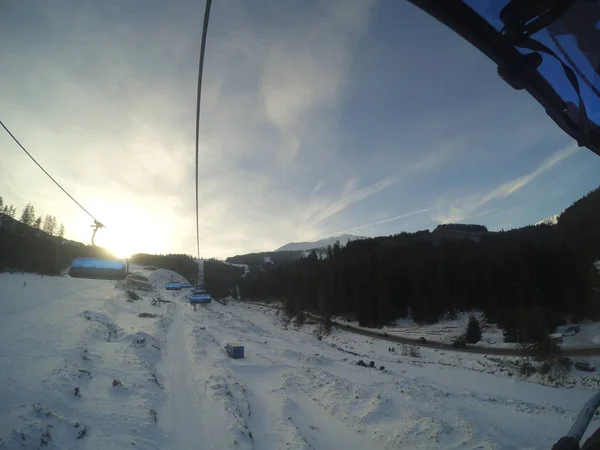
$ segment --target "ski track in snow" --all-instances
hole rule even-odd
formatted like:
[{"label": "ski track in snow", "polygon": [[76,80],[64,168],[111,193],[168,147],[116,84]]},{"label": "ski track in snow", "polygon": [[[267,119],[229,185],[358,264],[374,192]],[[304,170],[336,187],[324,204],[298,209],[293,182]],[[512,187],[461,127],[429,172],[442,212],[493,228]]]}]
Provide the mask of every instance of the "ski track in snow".
[{"label": "ski track in snow", "polygon": [[[152,274],[158,292],[140,293],[140,300],[130,301],[119,283],[32,275],[0,275],[0,448],[51,449],[187,449],[293,450],[453,448],[460,449],[500,448],[505,449],[548,448],[567,430],[592,391],[581,389],[555,389],[502,376],[434,363],[434,350],[422,350],[422,360],[388,352],[389,343],[337,330],[319,341],[309,325],[299,329],[284,323],[276,310],[233,302],[225,306],[215,302],[194,311],[184,298],[185,292],[165,292],[162,286],[174,274],[160,269]],[[241,341],[245,346],[245,359],[231,360],[223,350],[227,341]],[[385,370],[360,367],[355,364],[359,358],[385,366]],[[173,303],[152,306],[149,300],[158,296]],[[141,312],[156,314],[156,318],[139,318]],[[351,356],[341,349],[351,349],[362,357]],[[588,430],[588,436],[599,424],[595,420]]]},{"label": "ski track in snow", "polygon": [[167,343],[168,359],[164,362],[165,377],[168,381],[170,399],[169,403],[170,425],[175,442],[175,446],[180,449],[196,449],[196,443],[205,441],[200,425],[202,421],[198,410],[195,405],[198,400],[191,377],[189,364],[184,363],[188,360],[187,346],[183,327],[179,326],[181,312],[179,308],[176,315],[177,319],[169,331]]}]

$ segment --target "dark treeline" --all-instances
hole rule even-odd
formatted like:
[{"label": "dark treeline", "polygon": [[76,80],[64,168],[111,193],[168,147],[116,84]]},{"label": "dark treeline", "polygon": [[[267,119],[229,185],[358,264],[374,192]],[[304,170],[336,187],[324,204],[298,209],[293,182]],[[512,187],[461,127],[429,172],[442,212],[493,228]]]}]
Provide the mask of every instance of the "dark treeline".
[{"label": "dark treeline", "polygon": [[222,298],[230,296],[237,298],[237,287],[241,278],[245,272],[244,268],[230,265],[215,259],[209,259],[204,261],[204,275],[205,287],[208,293],[215,298]]},{"label": "dark treeline", "polygon": [[160,254],[156,255],[152,254],[138,253],[140,254],[134,254],[130,259],[131,262],[145,266],[152,266],[177,272],[191,282],[198,280],[198,264],[191,256],[182,254],[168,254],[164,255]]},{"label": "dark treeline", "polygon": [[544,328],[551,331],[556,325],[560,317],[569,316],[576,320],[585,317],[600,319],[600,298],[598,273],[592,262],[600,256],[600,190],[596,189],[564,212],[556,226],[542,225],[489,234],[483,227],[440,227],[446,234],[450,229],[477,232],[476,239],[439,237],[439,232],[404,233],[393,236],[348,242],[346,247],[335,246],[329,250],[327,258],[320,259],[315,252],[299,261],[265,271],[253,271],[241,281],[240,288],[243,298],[261,300],[284,300],[288,313],[294,315],[303,309],[325,315],[342,314],[355,318],[364,326],[380,326],[410,314],[416,322],[434,322],[447,314],[462,310],[476,309],[483,311],[489,321],[498,323],[506,328],[515,327],[524,314],[535,315]]},{"label": "dark treeline", "polygon": [[268,252],[252,253],[230,257],[226,259],[227,262],[235,264],[242,264],[254,267],[259,267],[265,265],[265,258],[269,258],[274,265],[286,264],[298,260],[304,256],[304,251],[274,251],[272,252]]},{"label": "dark treeline", "polygon": [[34,272],[49,275],[56,275],[69,266],[73,258],[83,256],[111,257],[111,255],[103,248],[87,246],[80,243],[66,240],[48,233],[33,226],[27,225],[3,214],[0,218],[0,271],[7,270]]}]

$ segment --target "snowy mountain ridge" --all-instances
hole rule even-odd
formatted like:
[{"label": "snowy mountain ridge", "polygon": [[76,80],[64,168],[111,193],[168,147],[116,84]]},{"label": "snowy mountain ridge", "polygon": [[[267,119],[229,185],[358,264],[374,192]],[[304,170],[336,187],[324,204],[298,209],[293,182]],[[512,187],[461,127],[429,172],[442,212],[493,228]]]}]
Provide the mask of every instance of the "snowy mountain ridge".
[{"label": "snowy mountain ridge", "polygon": [[338,236],[334,236],[319,240],[311,242],[292,242],[285,245],[277,249],[276,251],[302,251],[311,250],[317,248],[324,248],[330,245],[333,246],[337,240],[340,242],[340,245],[345,246],[350,241],[356,240],[365,239],[364,237],[347,234],[343,234]]},{"label": "snowy mountain ridge", "polygon": [[536,223],[535,225],[540,225],[544,224],[549,225],[555,225],[558,223],[558,219],[560,215],[561,214],[555,214],[553,215],[548,217]]}]

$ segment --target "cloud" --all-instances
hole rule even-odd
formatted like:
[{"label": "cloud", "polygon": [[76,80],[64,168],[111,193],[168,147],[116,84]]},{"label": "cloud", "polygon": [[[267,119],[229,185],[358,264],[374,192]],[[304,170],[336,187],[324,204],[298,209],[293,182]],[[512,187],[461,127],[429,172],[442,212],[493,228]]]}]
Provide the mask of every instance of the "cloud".
[{"label": "cloud", "polygon": [[340,198],[312,217],[310,219],[310,224],[313,226],[340,212],[349,206],[380,192],[401,180],[399,177],[393,176],[388,176],[373,184],[360,189],[356,189],[357,181],[356,179],[352,179],[347,182],[343,193]]},{"label": "cloud", "polygon": [[[277,248],[284,242],[311,240],[330,230],[389,218],[371,215],[370,210],[387,211],[400,201],[409,209],[432,203],[454,168],[484,164],[474,150],[485,144],[494,162],[502,163],[502,155],[513,157],[537,144],[538,134],[552,141],[556,136],[532,122],[529,107],[506,100],[519,97],[492,75],[489,87],[479,71],[464,71],[462,41],[448,52],[429,36],[451,34],[426,18],[410,4],[367,0],[254,1],[232,0],[213,7],[206,52],[200,131],[200,226],[202,254],[210,257]],[[202,4],[185,0],[173,9],[157,3],[134,11],[121,1],[75,2],[68,0],[39,0],[32,10],[15,1],[8,5],[8,25],[0,28],[0,52],[6,65],[0,73],[0,84],[12,87],[2,94],[3,120],[46,169],[108,227],[105,233],[135,234],[138,226],[154,237],[143,251],[195,252],[195,192],[194,147],[196,83]],[[0,135],[0,195],[21,208],[30,200],[41,213],[52,213],[65,223],[68,237],[89,242],[89,218],[56,189],[15,146]],[[487,198],[480,194],[442,208],[462,216],[471,202],[479,214]],[[439,84],[438,58],[421,58],[435,48],[450,62],[444,83]],[[507,145],[503,110],[521,111],[509,117],[517,144]],[[531,181],[522,177],[491,196],[509,195]],[[402,25],[379,19],[394,10]],[[368,28],[374,12],[385,29]],[[502,93],[492,99],[478,94],[495,91]],[[411,44],[416,33],[422,33],[419,47]],[[458,87],[453,94],[447,85],[450,79]],[[525,140],[520,133],[524,129],[533,136]]]},{"label": "cloud", "polygon": [[406,213],[393,217],[379,221],[361,225],[341,231],[335,232],[330,235],[337,235],[349,233],[357,231],[363,229],[383,224],[398,220],[404,218],[424,213],[432,210],[433,207],[426,208]]},{"label": "cloud", "polygon": [[540,164],[531,172],[503,183],[485,194],[476,194],[471,196],[448,207],[439,207],[442,211],[436,215],[435,220],[444,223],[456,222],[482,215],[480,209],[493,201],[506,198],[528,185],[539,176],[551,169],[556,165],[575,154],[579,149],[576,145],[571,145],[561,150],[558,150]]},{"label": "cloud", "polygon": [[346,71],[353,48],[357,41],[366,30],[369,19],[369,10],[375,1],[369,0],[339,0],[323,2],[320,6],[324,10],[319,12],[320,16],[309,21],[299,21],[288,27],[278,35],[279,40],[269,42],[268,51],[263,64],[261,82],[261,94],[267,118],[281,130],[286,131],[294,127],[314,108],[333,106],[337,103],[347,76]]},{"label": "cloud", "polygon": [[324,184],[324,182],[323,181],[319,181],[314,187],[312,191],[312,194],[316,194],[317,193],[323,188]]},{"label": "cloud", "polygon": [[[34,45],[14,39],[1,39],[0,47],[9,44],[21,51],[10,51],[7,71],[0,72],[0,82],[15,87],[3,100],[10,115],[3,118],[27,147],[57,179],[110,228],[106,232],[129,235],[134,222],[156,238],[147,250],[195,252],[194,180],[194,116],[198,42],[198,4],[184,2],[179,9],[154,16],[150,8],[134,17],[122,13],[122,3],[79,5],[64,12],[67,0],[51,0],[52,5],[38,9],[35,19],[40,29],[50,28],[52,32],[29,35]],[[316,1],[316,7],[298,16],[295,9],[303,3],[278,5],[278,21],[268,20],[238,1],[212,10],[204,75],[200,144],[200,223],[203,255],[217,256],[275,247],[291,239],[307,239],[319,232],[304,221],[307,209],[322,210],[329,202],[323,188],[330,183],[321,176],[327,169],[315,171],[315,180],[306,180],[307,168],[319,168],[335,154],[337,138],[333,123],[347,83],[356,44],[367,29],[374,0],[330,1]],[[14,202],[32,201],[39,210],[53,213],[65,221],[68,237],[89,242],[89,220],[56,191],[16,149],[0,165],[12,168],[0,182],[0,192]],[[280,27],[280,18],[290,26]]]}]

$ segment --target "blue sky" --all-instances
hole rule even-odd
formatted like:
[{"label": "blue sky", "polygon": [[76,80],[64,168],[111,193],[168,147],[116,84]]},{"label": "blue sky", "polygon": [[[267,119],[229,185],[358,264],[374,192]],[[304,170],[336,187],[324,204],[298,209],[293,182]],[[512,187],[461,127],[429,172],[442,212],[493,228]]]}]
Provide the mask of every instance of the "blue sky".
[{"label": "blue sky", "polygon": [[[408,3],[367,0],[310,1],[214,0],[205,63],[201,127],[201,251],[204,256],[224,257],[238,253],[274,249],[290,241],[305,241],[349,231],[366,237],[435,227],[440,222],[482,223],[493,229],[523,226],[555,214],[598,185],[600,159],[587,149],[581,149],[548,118],[542,108],[525,93],[515,91],[498,78],[493,63],[453,33]],[[122,254],[139,251],[195,253],[194,172],[194,125],[197,60],[204,3],[198,2],[41,0],[25,5],[20,0],[4,0],[0,17],[0,52],[3,56],[0,118],[51,173],[108,228],[98,233],[97,241]],[[21,209],[30,200],[39,213],[52,213],[65,223],[68,237],[88,242],[90,221],[4,134],[0,138],[0,195]]]}]

